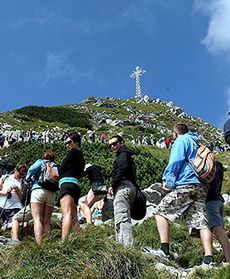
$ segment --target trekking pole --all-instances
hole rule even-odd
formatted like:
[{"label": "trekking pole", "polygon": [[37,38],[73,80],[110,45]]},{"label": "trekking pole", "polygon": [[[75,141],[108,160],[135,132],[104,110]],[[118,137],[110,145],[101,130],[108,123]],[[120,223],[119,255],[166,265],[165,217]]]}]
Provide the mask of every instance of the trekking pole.
[{"label": "trekking pole", "polygon": [[24,208],[22,221],[21,236],[20,238],[23,239],[24,233],[24,224],[26,211],[29,195],[30,187],[30,183],[29,183],[27,184],[26,185],[26,195],[24,204]]},{"label": "trekking pole", "polygon": [[2,210],[0,214],[0,220],[2,216],[7,202],[7,200],[11,198],[11,192],[8,193],[3,206]]}]

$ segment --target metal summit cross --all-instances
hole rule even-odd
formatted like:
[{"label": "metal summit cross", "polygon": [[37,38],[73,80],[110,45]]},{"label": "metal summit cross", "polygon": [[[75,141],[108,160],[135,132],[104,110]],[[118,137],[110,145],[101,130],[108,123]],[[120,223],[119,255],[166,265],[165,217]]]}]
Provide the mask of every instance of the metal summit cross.
[{"label": "metal summit cross", "polygon": [[133,72],[130,76],[131,78],[135,78],[136,80],[136,93],[135,98],[142,98],[142,95],[140,83],[140,76],[142,76],[145,72],[146,74],[146,70],[143,70],[141,67],[137,66],[136,67],[134,72],[133,70]]}]

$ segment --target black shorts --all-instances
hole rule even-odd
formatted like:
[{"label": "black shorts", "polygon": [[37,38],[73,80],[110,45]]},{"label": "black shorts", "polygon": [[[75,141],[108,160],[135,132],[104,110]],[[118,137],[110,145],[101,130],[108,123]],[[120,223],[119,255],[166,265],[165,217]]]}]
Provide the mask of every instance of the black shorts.
[{"label": "black shorts", "polygon": [[65,195],[69,195],[73,198],[75,203],[78,204],[78,201],[80,197],[81,191],[81,190],[80,186],[74,183],[66,182],[62,184],[58,195],[58,205],[60,205],[60,201]]},{"label": "black shorts", "polygon": [[12,222],[12,218],[20,209],[21,208],[8,209],[4,209],[0,208],[0,213],[2,212],[1,218],[3,222],[8,221],[6,222],[10,223]]}]

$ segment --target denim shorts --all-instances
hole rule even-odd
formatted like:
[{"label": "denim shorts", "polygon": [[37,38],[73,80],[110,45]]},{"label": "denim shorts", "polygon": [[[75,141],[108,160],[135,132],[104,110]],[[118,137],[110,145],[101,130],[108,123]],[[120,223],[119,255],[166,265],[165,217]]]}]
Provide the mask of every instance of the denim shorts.
[{"label": "denim shorts", "polygon": [[13,216],[20,210],[20,208],[8,209],[6,209],[0,208],[1,218],[2,222],[8,221],[6,222],[11,223],[12,221]]},{"label": "denim shorts", "polygon": [[224,228],[223,212],[224,208],[223,202],[219,200],[214,200],[206,203],[206,207],[208,218],[209,227],[212,228],[213,228],[217,226],[221,226]]}]

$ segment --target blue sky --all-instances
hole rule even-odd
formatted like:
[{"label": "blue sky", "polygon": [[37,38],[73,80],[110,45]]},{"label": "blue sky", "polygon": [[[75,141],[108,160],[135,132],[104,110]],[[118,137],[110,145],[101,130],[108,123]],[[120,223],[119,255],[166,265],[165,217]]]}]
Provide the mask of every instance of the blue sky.
[{"label": "blue sky", "polygon": [[126,99],[135,96],[135,81],[129,77],[137,65],[145,69],[146,73],[141,79],[142,93],[154,98],[171,101],[180,106],[187,112],[221,128],[225,119],[230,106],[230,0],[119,0],[115,1],[107,0],[19,0],[0,1],[0,88],[1,92],[0,111],[6,111],[28,105],[42,105],[47,106],[78,103],[89,96],[109,96]]}]

